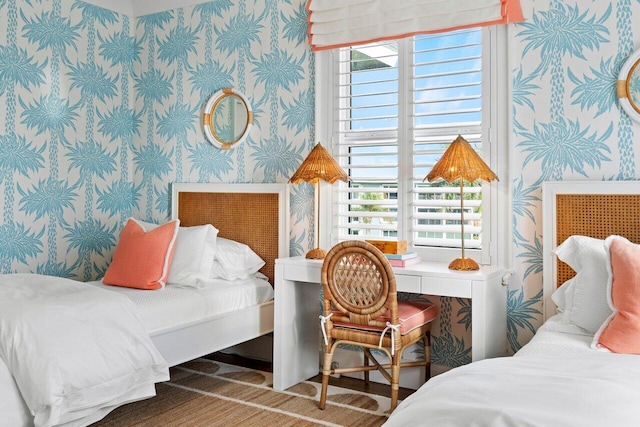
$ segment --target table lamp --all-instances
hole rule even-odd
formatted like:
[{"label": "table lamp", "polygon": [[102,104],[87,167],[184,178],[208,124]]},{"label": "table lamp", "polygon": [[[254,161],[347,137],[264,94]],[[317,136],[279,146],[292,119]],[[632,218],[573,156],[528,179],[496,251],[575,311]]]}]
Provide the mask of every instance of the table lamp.
[{"label": "table lamp", "polygon": [[472,259],[465,257],[464,236],[464,211],[463,202],[464,198],[463,189],[463,185],[464,181],[472,182],[477,180],[482,179],[488,182],[498,179],[497,175],[491,170],[477,153],[463,137],[459,135],[452,143],[445,152],[442,157],[434,166],[425,179],[431,182],[439,178],[441,178],[448,182],[459,180],[460,184],[460,196],[462,248],[461,258],[455,259],[450,263],[448,268],[452,270],[463,270],[467,271],[480,269],[477,262]]},{"label": "table lamp", "polygon": [[304,181],[316,185],[315,192],[315,207],[318,213],[315,217],[316,223],[315,232],[315,242],[316,248],[309,251],[306,255],[306,259],[322,259],[327,255],[325,251],[319,248],[319,231],[320,179],[332,184],[339,180],[346,182],[350,181],[349,177],[334,159],[330,155],[319,141],[288,182],[298,184]]}]

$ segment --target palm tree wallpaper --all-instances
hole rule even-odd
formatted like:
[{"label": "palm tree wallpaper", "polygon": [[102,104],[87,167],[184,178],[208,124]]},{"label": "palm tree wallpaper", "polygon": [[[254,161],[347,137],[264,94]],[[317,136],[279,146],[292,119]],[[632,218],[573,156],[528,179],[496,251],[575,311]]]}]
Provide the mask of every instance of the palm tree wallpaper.
[{"label": "palm tree wallpaper", "polygon": [[[130,216],[161,222],[169,217],[170,185],[174,182],[286,182],[314,145],[314,56],[307,45],[305,0],[217,0],[136,18],[127,16],[76,0],[0,0],[0,253],[0,273],[35,272],[88,280],[99,279],[107,267],[124,221]],[[513,352],[526,343],[541,323],[542,267],[541,181],[548,180],[601,180],[640,179],[635,163],[640,151],[640,127],[619,108],[615,90],[618,71],[629,54],[640,45],[640,0],[521,0],[526,22],[508,27],[512,92],[510,103],[512,130],[508,143],[512,202],[511,267],[514,272],[508,292],[508,341]],[[247,142],[229,151],[218,150],[205,140],[199,119],[208,96],[228,85],[246,94],[254,110],[254,126]],[[404,298],[432,299],[445,315],[434,326],[434,352],[435,372],[470,362],[470,306],[466,300],[404,294]],[[291,188],[291,255],[301,255],[313,246],[312,186],[300,185]],[[418,347],[407,356],[414,357],[423,350]]]}]

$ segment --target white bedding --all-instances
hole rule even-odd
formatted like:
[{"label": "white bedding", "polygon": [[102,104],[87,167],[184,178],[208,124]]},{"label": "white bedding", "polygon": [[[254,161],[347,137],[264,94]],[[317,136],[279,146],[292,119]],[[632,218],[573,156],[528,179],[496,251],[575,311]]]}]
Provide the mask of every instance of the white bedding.
[{"label": "white bedding", "polygon": [[134,302],[138,309],[142,322],[150,335],[163,330],[180,325],[186,324],[212,316],[238,310],[265,302],[273,299],[273,288],[266,280],[256,277],[251,277],[246,279],[234,281],[228,281],[221,279],[210,279],[206,281],[198,281],[198,286],[184,286],[172,284],[167,285],[164,289],[155,291],[146,291],[105,285],[98,281],[88,283],[96,287],[118,293],[126,296]]},{"label": "white bedding", "polygon": [[[65,425],[69,426],[86,425],[101,418],[113,408],[126,403],[155,395],[155,383],[169,379],[168,366],[153,344],[139,318],[134,303],[115,293],[100,290],[82,283],[56,277],[28,274],[12,275],[0,275],[0,358],[6,366],[0,367],[0,375],[6,382],[0,386],[1,395],[9,401],[15,400],[15,385],[19,390],[37,426]],[[15,411],[9,411],[9,417],[23,418],[19,411],[25,407],[19,405]],[[11,372],[15,383],[7,381],[6,368]]]},{"label": "white bedding", "polygon": [[593,337],[550,319],[537,333],[533,340],[513,357],[483,360],[450,371],[433,378],[407,399],[392,413],[385,426],[485,426],[489,427],[516,426],[640,426],[637,408],[640,398],[640,356],[615,354],[591,349],[589,345]]},{"label": "white bedding", "polygon": [[[266,280],[257,277],[233,282],[217,279],[197,283],[197,287],[169,285],[162,291],[147,291],[103,285],[101,282],[82,283],[74,282],[88,296],[96,292],[103,296],[102,290],[108,290],[109,294],[125,296],[135,304],[137,314],[147,333],[152,335],[156,332],[216,315],[252,306],[273,299],[273,288]],[[33,426],[33,419],[8,368],[0,358],[0,427]],[[151,382],[146,389],[138,390],[138,394],[131,394],[130,401],[153,396],[156,390]],[[109,405],[93,417],[93,421],[98,420],[115,407]],[[86,425],[92,421],[85,420],[76,425]],[[5,297],[0,297],[0,301],[7,301]],[[34,276],[40,278],[46,278],[46,276]],[[158,381],[167,380],[167,377]],[[13,278],[21,276],[16,274]]]}]

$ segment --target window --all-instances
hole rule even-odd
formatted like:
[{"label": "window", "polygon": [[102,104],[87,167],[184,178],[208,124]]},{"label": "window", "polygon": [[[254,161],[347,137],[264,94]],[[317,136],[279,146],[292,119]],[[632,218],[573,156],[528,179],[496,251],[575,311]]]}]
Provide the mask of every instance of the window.
[{"label": "window", "polygon": [[[405,239],[416,250],[433,260],[432,253],[455,250],[461,246],[459,182],[423,182],[424,178],[452,141],[461,133],[497,173],[496,166],[489,160],[491,117],[491,47],[489,30],[477,28],[376,43],[326,52],[324,74],[320,71],[319,83],[318,102],[323,103],[322,93],[331,94],[326,100],[325,120],[332,153],[351,178],[353,182],[334,184],[331,218],[332,244],[349,239]],[[487,264],[491,221],[482,217],[488,210],[492,186],[478,182],[464,186],[465,248],[470,249],[467,254]]]}]

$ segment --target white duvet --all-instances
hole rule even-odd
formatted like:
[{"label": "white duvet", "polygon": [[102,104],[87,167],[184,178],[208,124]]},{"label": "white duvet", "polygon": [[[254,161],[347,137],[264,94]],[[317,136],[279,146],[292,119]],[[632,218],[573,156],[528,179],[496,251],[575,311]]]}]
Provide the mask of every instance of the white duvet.
[{"label": "white duvet", "polygon": [[554,358],[505,358],[485,360],[458,368],[433,378],[405,401],[393,412],[385,426],[478,426],[494,427],[537,426],[571,427],[580,426],[640,426],[638,407],[640,403],[640,362],[637,356],[618,355],[614,361],[595,358],[558,359]]},{"label": "white duvet", "polygon": [[154,346],[139,319],[134,304],[126,297],[67,279],[39,275],[19,274],[15,275],[0,275],[0,357],[13,376],[36,426],[84,426],[100,419],[116,406],[155,395],[154,383],[169,380],[167,364]]}]

